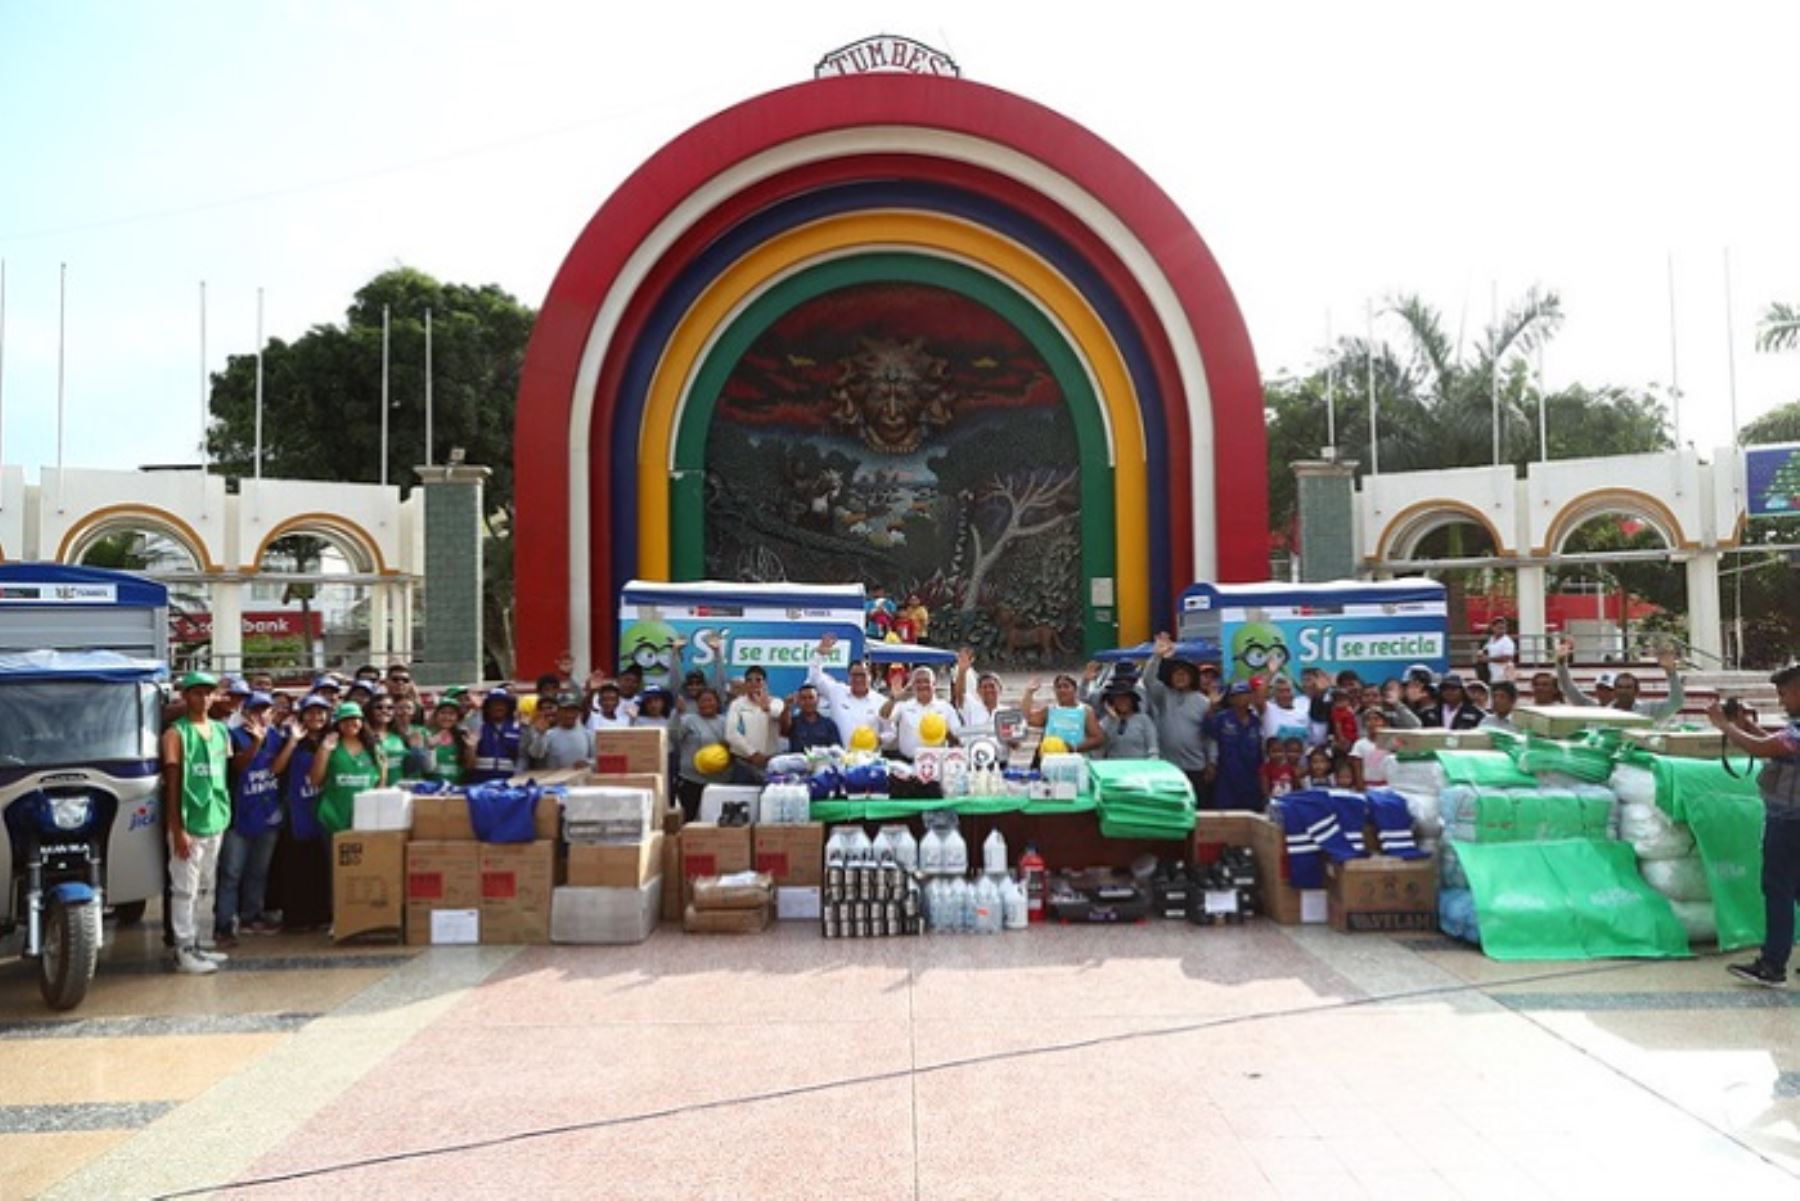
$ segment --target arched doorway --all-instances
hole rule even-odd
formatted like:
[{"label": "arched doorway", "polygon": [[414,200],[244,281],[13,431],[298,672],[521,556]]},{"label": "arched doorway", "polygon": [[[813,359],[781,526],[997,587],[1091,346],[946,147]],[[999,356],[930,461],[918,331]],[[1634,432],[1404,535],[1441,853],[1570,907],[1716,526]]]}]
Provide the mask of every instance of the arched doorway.
[{"label": "arched doorway", "polygon": [[1668,516],[1633,505],[1589,504],[1559,518],[1552,528],[1552,552],[1570,561],[1550,568],[1546,622],[1575,643],[1576,657],[1584,661],[1629,662],[1653,658],[1654,644],[1661,638],[1689,639],[1687,572],[1671,558],[1679,544],[1679,529]]},{"label": "arched doorway", "polygon": [[1466,662],[1487,623],[1497,615],[1517,619],[1517,595],[1514,573],[1497,562],[1505,557],[1500,531],[1484,513],[1468,503],[1446,498],[1422,502],[1398,514],[1385,530],[1378,548],[1378,561],[1393,563],[1413,561],[1431,565],[1419,572],[1444,582],[1453,661]]},{"label": "arched doorway", "polygon": [[371,658],[375,626],[381,618],[374,600],[376,586],[365,581],[377,571],[376,553],[368,543],[334,526],[294,526],[271,536],[260,549],[246,599],[244,654],[247,669],[267,671],[279,679],[300,680],[327,666],[357,665]]},{"label": "arched doorway", "polygon": [[168,587],[171,655],[178,665],[215,666],[212,654],[212,591],[202,550],[182,526],[148,513],[121,511],[76,526],[63,546],[62,562],[83,566],[134,572],[154,578]]}]

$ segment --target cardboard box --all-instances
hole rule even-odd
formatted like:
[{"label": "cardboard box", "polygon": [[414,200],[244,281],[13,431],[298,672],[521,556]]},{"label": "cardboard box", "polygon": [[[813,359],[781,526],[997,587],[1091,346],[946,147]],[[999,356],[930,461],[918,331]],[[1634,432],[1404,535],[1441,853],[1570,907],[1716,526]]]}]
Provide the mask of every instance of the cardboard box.
[{"label": "cardboard box", "polygon": [[681,922],[686,901],[682,871],[682,842],[681,833],[666,834],[663,845],[663,859],[661,877],[664,882],[661,905],[661,920],[673,923]]},{"label": "cardboard box", "polygon": [[412,822],[413,793],[397,788],[364,790],[353,797],[352,829],[365,832],[401,830],[409,830]]},{"label": "cardboard box", "polygon": [[656,798],[656,809],[660,814],[669,807],[668,786],[665,772],[658,770],[653,772],[635,773],[615,773],[593,772],[583,773],[578,782],[583,785],[599,787],[640,788],[653,790]]},{"label": "cardboard box", "polygon": [[561,944],[614,945],[640,943],[649,937],[659,920],[665,881],[659,876],[639,887],[627,888],[561,886],[553,891],[551,914],[551,942]]},{"label": "cardboard box", "polygon": [[360,832],[347,831],[334,834],[332,842],[333,941],[338,942],[365,936],[401,937],[404,929],[405,905],[405,853],[408,837],[405,831]]},{"label": "cardboard box", "polygon": [[415,839],[425,841],[475,841],[475,835],[470,822],[466,798],[451,796],[419,796],[414,799],[412,833]]},{"label": "cardboard box", "polygon": [[1325,890],[1297,890],[1287,880],[1286,836],[1282,827],[1263,815],[1249,814],[1248,821],[1249,845],[1256,860],[1263,913],[1279,924],[1322,924],[1328,920],[1328,905]]},{"label": "cardboard box", "polygon": [[[467,799],[460,796],[418,797],[413,801],[412,830],[413,838],[429,841],[475,841],[476,834],[470,819]],[[535,815],[535,833],[538,840],[556,840],[560,835],[560,801],[555,795],[540,796]]]},{"label": "cardboard box", "polygon": [[556,864],[556,843],[546,840],[516,844],[479,844],[481,883],[481,939],[484,944],[546,943],[549,939],[550,909]]},{"label": "cardboard box", "polygon": [[611,785],[584,784],[568,788],[563,797],[563,813],[569,837],[573,839],[580,833],[592,833],[592,837],[584,836],[583,841],[634,843],[661,829],[662,816],[656,791],[648,788]]},{"label": "cardboard box", "polygon": [[692,933],[744,934],[760,933],[768,928],[772,919],[773,906],[766,906],[750,909],[700,910],[690,905],[686,908],[683,922],[685,932]]},{"label": "cardboard box", "polygon": [[781,886],[815,887],[822,884],[825,831],[822,822],[798,825],[760,825],[753,828],[753,853],[755,870],[769,875]]},{"label": "cardboard box", "polygon": [[1483,730],[1406,729],[1390,727],[1383,729],[1377,737],[1378,746],[1399,753],[1427,753],[1441,751],[1492,750],[1491,732]]},{"label": "cardboard box", "polygon": [[1624,729],[1650,727],[1653,723],[1649,717],[1626,711],[1597,706],[1555,705],[1539,706],[1522,703],[1513,710],[1512,720],[1519,731],[1555,738],[1567,738],[1590,728],[1605,727]]},{"label": "cardboard box", "polygon": [[1211,811],[1203,810],[1196,813],[1194,845],[1220,845],[1249,848],[1253,843],[1255,823],[1268,824],[1268,819],[1253,811]]},{"label": "cardboard box", "polygon": [[760,786],[745,785],[709,784],[704,787],[697,817],[703,823],[717,823],[722,815],[724,805],[729,802],[747,804],[752,823],[759,814],[761,790]]},{"label": "cardboard box", "polygon": [[689,905],[699,910],[765,908],[774,905],[775,883],[767,874],[747,872],[722,877],[716,876],[696,877],[690,881]]},{"label": "cardboard box", "polygon": [[804,887],[783,885],[776,890],[776,915],[778,920],[819,920],[822,913],[822,887]]},{"label": "cardboard box", "polygon": [[703,823],[684,825],[681,832],[681,876],[685,879],[701,876],[716,876],[752,869],[752,827],[724,827]]},{"label": "cardboard box", "polygon": [[1724,753],[1724,734],[1717,729],[1689,730],[1634,729],[1625,731],[1623,736],[1626,743],[1651,753],[1670,757],[1712,759],[1719,759]]},{"label": "cardboard box", "polygon": [[1437,928],[1437,865],[1433,858],[1409,860],[1376,856],[1329,866],[1328,908],[1331,927],[1341,931],[1431,931]]},{"label": "cardboard box", "polygon": [[479,910],[481,891],[479,844],[471,841],[414,841],[406,845],[406,894],[405,931],[408,944],[427,944],[433,941],[434,913],[447,910]]},{"label": "cardboard box", "polygon": [[598,844],[570,843],[568,849],[567,884],[579,888],[639,889],[663,874],[665,836],[659,831],[637,844]]},{"label": "cardboard box", "polygon": [[596,754],[594,768],[596,774],[661,773],[667,770],[668,754],[665,729],[658,727],[633,727],[618,729],[604,729],[596,733]]}]

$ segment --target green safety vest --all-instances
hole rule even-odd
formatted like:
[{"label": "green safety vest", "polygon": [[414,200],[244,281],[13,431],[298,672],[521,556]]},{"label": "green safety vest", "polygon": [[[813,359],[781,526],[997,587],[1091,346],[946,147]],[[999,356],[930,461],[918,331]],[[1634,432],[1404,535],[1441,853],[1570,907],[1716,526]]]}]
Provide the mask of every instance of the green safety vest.
[{"label": "green safety vest", "polygon": [[184,830],[193,837],[205,837],[220,834],[229,826],[232,811],[227,772],[230,757],[228,736],[223,723],[208,720],[204,732],[185,716],[172,723],[182,743],[181,820]]}]

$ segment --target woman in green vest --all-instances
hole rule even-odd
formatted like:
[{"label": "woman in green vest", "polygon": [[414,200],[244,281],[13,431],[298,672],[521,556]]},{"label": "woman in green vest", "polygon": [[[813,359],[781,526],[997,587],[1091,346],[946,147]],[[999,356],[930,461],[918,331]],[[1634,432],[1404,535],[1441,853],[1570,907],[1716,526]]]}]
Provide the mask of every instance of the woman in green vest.
[{"label": "woman in green vest", "polygon": [[396,703],[394,698],[386,694],[378,694],[369,703],[367,711],[367,726],[368,740],[382,749],[390,781],[414,777],[417,773],[408,769],[408,742],[406,736],[409,732],[405,727],[396,724]]},{"label": "woman in green vest", "polygon": [[387,762],[382,747],[366,734],[362,707],[354,702],[345,702],[333,712],[335,731],[327,736],[311,770],[311,782],[320,791],[317,813],[320,824],[333,833],[351,829],[354,812],[354,797],[360,792],[384,786],[387,778]]}]

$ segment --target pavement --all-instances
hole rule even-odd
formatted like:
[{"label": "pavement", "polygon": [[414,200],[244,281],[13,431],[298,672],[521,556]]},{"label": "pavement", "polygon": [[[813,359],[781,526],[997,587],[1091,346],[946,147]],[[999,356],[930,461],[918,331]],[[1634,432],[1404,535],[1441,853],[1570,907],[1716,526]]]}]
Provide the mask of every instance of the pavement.
[{"label": "pavement", "polygon": [[1340,934],[1323,927],[1149,925],[827,943],[812,923],[785,923],[763,936],[687,936],[667,925],[637,947],[332,948],[316,935],[250,939],[216,977],[168,975],[153,919],[114,938],[87,1003],[72,1016],[46,1013],[23,963],[0,957],[0,1197],[90,1198],[209,1195],[233,1198],[448,1196],[816,1198],[1108,1197],[1633,1199],[1800,1198],[1800,989],[1775,994],[1732,985],[1717,955],[1681,961],[1503,964],[1435,935]]}]

